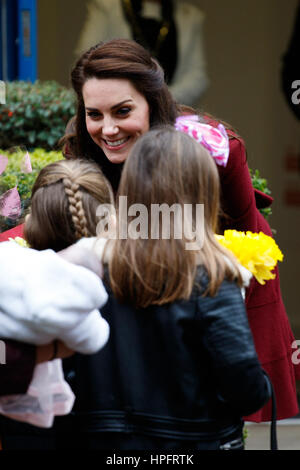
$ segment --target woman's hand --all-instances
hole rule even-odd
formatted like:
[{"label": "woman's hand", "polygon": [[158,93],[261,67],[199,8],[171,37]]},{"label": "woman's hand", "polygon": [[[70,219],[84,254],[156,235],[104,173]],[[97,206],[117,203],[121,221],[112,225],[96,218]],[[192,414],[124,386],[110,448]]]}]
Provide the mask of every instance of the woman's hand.
[{"label": "woman's hand", "polygon": [[72,356],[75,352],[67,347],[64,343],[60,341],[56,341],[45,345],[37,346],[36,351],[36,363],[38,364],[44,362],[50,361],[56,358],[64,359]]}]

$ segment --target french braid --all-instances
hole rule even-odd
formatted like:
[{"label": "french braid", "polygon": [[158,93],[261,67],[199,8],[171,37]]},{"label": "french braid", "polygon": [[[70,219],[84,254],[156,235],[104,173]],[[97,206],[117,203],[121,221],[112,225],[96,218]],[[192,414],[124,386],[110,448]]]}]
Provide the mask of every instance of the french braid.
[{"label": "french braid", "polygon": [[79,188],[79,184],[72,182],[70,178],[66,177],[63,181],[65,192],[68,198],[69,206],[69,211],[70,211],[75,230],[75,236],[78,240],[83,237],[89,237],[90,235],[88,228],[87,220],[85,214],[82,202],[82,194]]}]

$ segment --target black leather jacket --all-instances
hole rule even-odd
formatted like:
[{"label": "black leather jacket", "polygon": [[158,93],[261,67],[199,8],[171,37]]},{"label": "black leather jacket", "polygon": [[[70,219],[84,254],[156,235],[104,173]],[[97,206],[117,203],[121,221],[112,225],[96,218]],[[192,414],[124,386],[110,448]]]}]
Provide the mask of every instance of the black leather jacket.
[{"label": "black leather jacket", "polygon": [[[108,343],[99,353],[89,356],[75,355],[76,380],[73,386],[76,398],[73,416],[78,431],[91,433],[102,432],[133,433],[170,439],[189,440],[213,440],[232,435],[241,425],[241,417],[252,413],[261,408],[270,397],[269,383],[262,370],[255,351],[240,290],[234,283],[224,281],[215,297],[202,297],[199,289],[195,287],[190,299],[139,310],[117,302],[106,283],[110,298],[101,313],[110,324],[111,331]],[[199,270],[198,274],[205,286],[203,275]]]}]

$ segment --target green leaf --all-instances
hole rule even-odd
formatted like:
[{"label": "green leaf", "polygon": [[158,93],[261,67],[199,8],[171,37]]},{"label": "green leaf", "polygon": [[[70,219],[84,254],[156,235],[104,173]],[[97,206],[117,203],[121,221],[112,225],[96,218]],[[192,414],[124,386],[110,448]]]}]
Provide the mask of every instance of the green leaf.
[{"label": "green leaf", "polygon": [[[271,195],[271,191],[268,187],[267,184],[268,184],[266,179],[261,177],[258,169],[254,170],[250,169],[250,173],[252,181],[252,184],[255,189],[259,190],[268,195]],[[259,209],[259,210],[263,216],[267,219],[271,216],[272,212],[271,206],[267,208]]]}]

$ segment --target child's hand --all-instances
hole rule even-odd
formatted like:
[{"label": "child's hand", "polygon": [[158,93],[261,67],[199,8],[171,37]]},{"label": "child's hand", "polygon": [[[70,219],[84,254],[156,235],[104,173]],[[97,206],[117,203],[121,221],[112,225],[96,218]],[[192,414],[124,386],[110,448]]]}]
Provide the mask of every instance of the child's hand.
[{"label": "child's hand", "polygon": [[100,277],[104,276],[103,275],[102,265],[101,264],[95,255],[92,251],[81,247],[75,244],[57,253],[60,256],[66,260],[74,264],[82,266],[92,271]]}]

